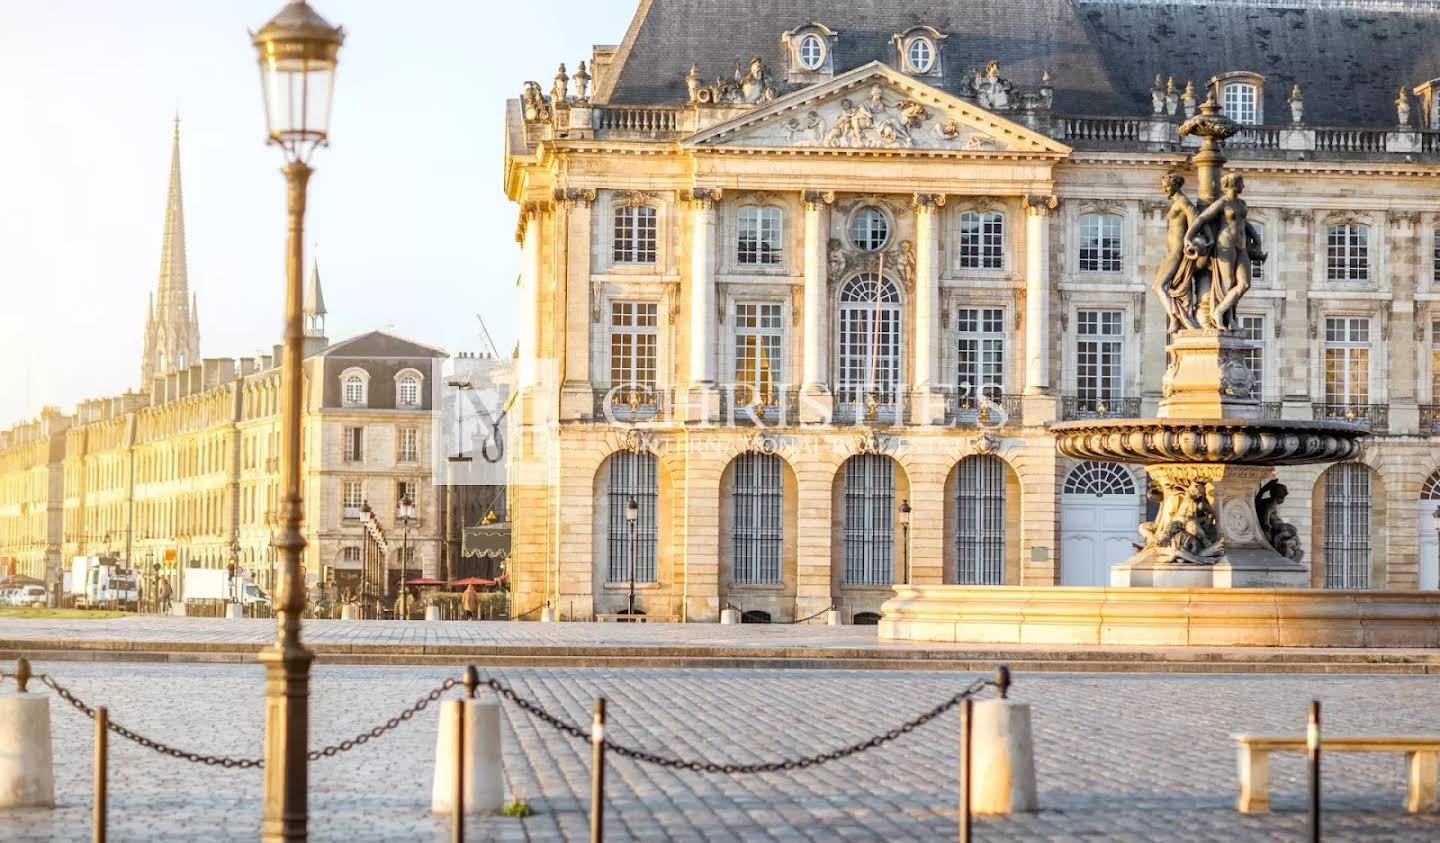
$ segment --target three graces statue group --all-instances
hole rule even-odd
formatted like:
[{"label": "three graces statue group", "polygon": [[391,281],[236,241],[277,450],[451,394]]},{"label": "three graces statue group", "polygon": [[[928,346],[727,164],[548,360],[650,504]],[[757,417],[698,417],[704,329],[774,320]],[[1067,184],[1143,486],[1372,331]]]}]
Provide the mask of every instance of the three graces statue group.
[{"label": "three graces statue group", "polygon": [[1236,306],[1251,284],[1253,265],[1266,259],[1257,230],[1248,222],[1246,202],[1240,197],[1244,187],[1243,175],[1231,172],[1221,179],[1222,195],[1201,211],[1183,194],[1184,177],[1171,173],[1162,177],[1161,187],[1172,202],[1167,212],[1167,252],[1153,283],[1168,318],[1168,331],[1203,329],[1227,331],[1234,328]]}]

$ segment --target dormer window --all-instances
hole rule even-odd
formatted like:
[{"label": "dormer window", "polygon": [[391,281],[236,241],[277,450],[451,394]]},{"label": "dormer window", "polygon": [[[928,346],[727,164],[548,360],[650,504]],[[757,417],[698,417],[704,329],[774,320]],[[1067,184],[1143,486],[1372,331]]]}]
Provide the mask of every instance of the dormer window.
[{"label": "dormer window", "polygon": [[834,73],[833,48],[838,33],[818,22],[813,22],[782,34],[783,54],[786,59],[786,81],[793,83],[811,83],[831,77]]},{"label": "dormer window", "polygon": [[1224,114],[1242,125],[1260,125],[1264,123],[1263,102],[1262,98],[1264,77],[1247,71],[1237,71],[1217,76],[1211,83],[1218,86],[1220,101]]},{"label": "dormer window", "polygon": [[941,42],[947,37],[929,26],[917,26],[903,32],[895,34],[892,38],[897,54],[897,66],[907,74],[913,76],[941,76]]},{"label": "dormer window", "polygon": [[826,52],[825,44],[817,34],[811,33],[802,37],[796,51],[799,67],[809,71],[815,71],[823,66]]}]

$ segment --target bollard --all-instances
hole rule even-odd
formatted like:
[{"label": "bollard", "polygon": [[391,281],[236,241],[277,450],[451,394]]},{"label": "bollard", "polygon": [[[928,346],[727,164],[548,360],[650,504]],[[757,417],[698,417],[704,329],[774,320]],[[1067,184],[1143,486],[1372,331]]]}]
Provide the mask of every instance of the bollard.
[{"label": "bollard", "polygon": [[839,625],[843,625],[843,623],[840,612],[834,609],[829,609],[826,614],[826,624],[832,626]]},{"label": "bollard", "polygon": [[341,620],[355,620],[359,619],[359,608],[356,604],[348,603],[341,606]]},{"label": "bollard", "polygon": [[93,777],[94,805],[92,823],[92,843],[105,843],[107,832],[108,779],[108,707],[100,706],[95,709],[94,722],[94,760]]},{"label": "bollard", "polygon": [[725,608],[720,615],[720,623],[723,625],[732,625],[741,623],[740,612],[736,609],[732,608]]},{"label": "bollard", "polygon": [[959,843],[969,843],[971,835],[972,816],[970,796],[971,792],[972,752],[971,727],[973,715],[973,700],[967,696],[961,703],[960,721],[961,727],[959,759],[960,772]]},{"label": "bollard", "polygon": [[461,700],[454,706],[455,740],[453,744],[455,748],[454,779],[451,797],[452,819],[452,843],[464,843],[465,791],[465,700]]},{"label": "bollard", "polygon": [[228,619],[241,619],[244,617],[243,606],[241,603],[226,603],[225,616]]},{"label": "bollard", "polygon": [[[463,804],[466,814],[496,812],[502,807],[504,794],[500,728],[500,705],[493,699],[477,700],[472,697],[479,677],[472,666],[466,670],[467,699],[443,702],[436,746],[436,760],[432,790],[432,811],[439,814],[453,813],[457,804]],[[463,799],[456,798],[456,793],[463,784]],[[465,717],[462,725],[457,719],[463,709]],[[463,770],[456,771],[463,757]]]},{"label": "bollard", "polygon": [[974,703],[970,719],[969,737],[971,744],[969,802],[973,813],[996,815],[1036,812],[1038,808],[1030,706],[1008,700],[1011,677],[1009,668],[1000,666],[995,684],[1001,693],[1001,699]]},{"label": "bollard", "polygon": [[541,609],[540,621],[543,623],[551,623],[557,621],[556,612],[554,608],[547,605]]},{"label": "bollard", "polygon": [[603,833],[605,753],[604,745],[606,700],[603,696],[595,699],[591,737],[593,748],[591,809],[590,824],[590,843],[603,843]]},{"label": "bollard", "polygon": [[0,808],[54,807],[54,779],[49,700],[47,695],[28,692],[28,683],[32,676],[29,661],[22,657],[18,660],[14,677],[18,690],[10,693],[0,693]]},{"label": "bollard", "polygon": [[425,621],[441,621],[441,613],[439,605],[428,605],[425,610]]},{"label": "bollard", "polygon": [[1312,700],[1309,708],[1307,730],[1307,749],[1309,792],[1309,830],[1311,843],[1318,843],[1321,839],[1321,737],[1320,704],[1319,700]]}]

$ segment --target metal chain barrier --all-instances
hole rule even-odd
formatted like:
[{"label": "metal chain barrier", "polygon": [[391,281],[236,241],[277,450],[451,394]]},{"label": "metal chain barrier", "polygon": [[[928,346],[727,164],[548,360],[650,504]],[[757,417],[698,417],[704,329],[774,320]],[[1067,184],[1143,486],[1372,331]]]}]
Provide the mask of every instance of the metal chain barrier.
[{"label": "metal chain barrier", "polygon": [[825,609],[804,618],[799,619],[786,622],[788,624],[802,624],[826,614],[835,609],[833,604]]},{"label": "metal chain barrier", "polygon": [[[315,761],[351,750],[385,734],[411,719],[460,683],[460,679],[448,678],[409,707],[385,722],[346,740],[307,753],[308,760]],[[263,768],[263,759],[238,758],[226,756],[213,756],[182,750],[141,735],[109,719],[107,724],[110,731],[147,749],[182,760],[230,769]],[[95,718],[95,710],[47,674],[36,674],[35,677],[91,720]]]},{"label": "metal chain barrier", "polygon": [[[995,680],[983,678],[976,680],[959,693],[920,715],[884,733],[833,751],[781,761],[744,764],[727,764],[705,761],[688,761],[622,745],[607,738],[602,741],[606,749],[636,761],[671,769],[710,773],[739,774],[790,771],[812,767],[851,756],[886,744],[933,720],[990,685],[997,685]],[[592,733],[571,722],[552,714],[539,705],[523,697],[497,679],[490,678],[481,683],[503,698],[512,702],[527,713],[574,738],[590,742]]]}]

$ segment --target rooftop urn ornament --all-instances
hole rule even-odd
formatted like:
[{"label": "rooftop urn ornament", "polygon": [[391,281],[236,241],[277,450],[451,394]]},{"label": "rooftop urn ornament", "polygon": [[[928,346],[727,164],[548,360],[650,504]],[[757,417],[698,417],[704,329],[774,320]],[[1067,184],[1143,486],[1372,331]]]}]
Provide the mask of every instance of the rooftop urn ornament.
[{"label": "rooftop urn ornament", "polygon": [[552,85],[552,102],[557,105],[567,102],[569,98],[568,87],[569,78],[564,63],[560,63]]},{"label": "rooftop urn ornament", "polygon": [[1049,109],[1053,106],[1054,90],[1052,77],[1050,72],[1047,67],[1042,73],[1042,78],[1039,91],[1045,108]]},{"label": "rooftop urn ornament", "polygon": [[1184,113],[1187,119],[1195,115],[1196,104],[1196,99],[1193,85],[1193,81],[1187,81],[1181,97]]},{"label": "rooftop urn ornament", "polygon": [[1173,75],[1167,79],[1165,94],[1165,106],[1166,114],[1172,117],[1177,114],[1179,106],[1179,94]]},{"label": "rooftop urn ornament", "polygon": [[1293,87],[1288,99],[1292,118],[1292,123],[1298,125],[1302,123],[1304,110],[1304,101],[1300,85],[1297,82]]},{"label": "rooftop urn ornament", "polygon": [[1163,113],[1165,106],[1165,90],[1162,74],[1156,74],[1151,90],[1152,104],[1152,114],[1159,115]]},{"label": "rooftop urn ornament", "polygon": [[1409,97],[1406,89],[1403,85],[1399,90],[1395,103],[1397,111],[1397,125],[1403,129],[1408,129],[1410,124],[1411,108]]},{"label": "rooftop urn ornament", "polygon": [[697,66],[693,64],[685,78],[690,103],[694,104],[699,101],[700,79]]},{"label": "rooftop urn ornament", "polygon": [[576,100],[580,102],[588,102],[589,98],[589,89],[591,77],[586,68],[586,62],[581,60],[577,70],[573,77],[576,89]]}]

